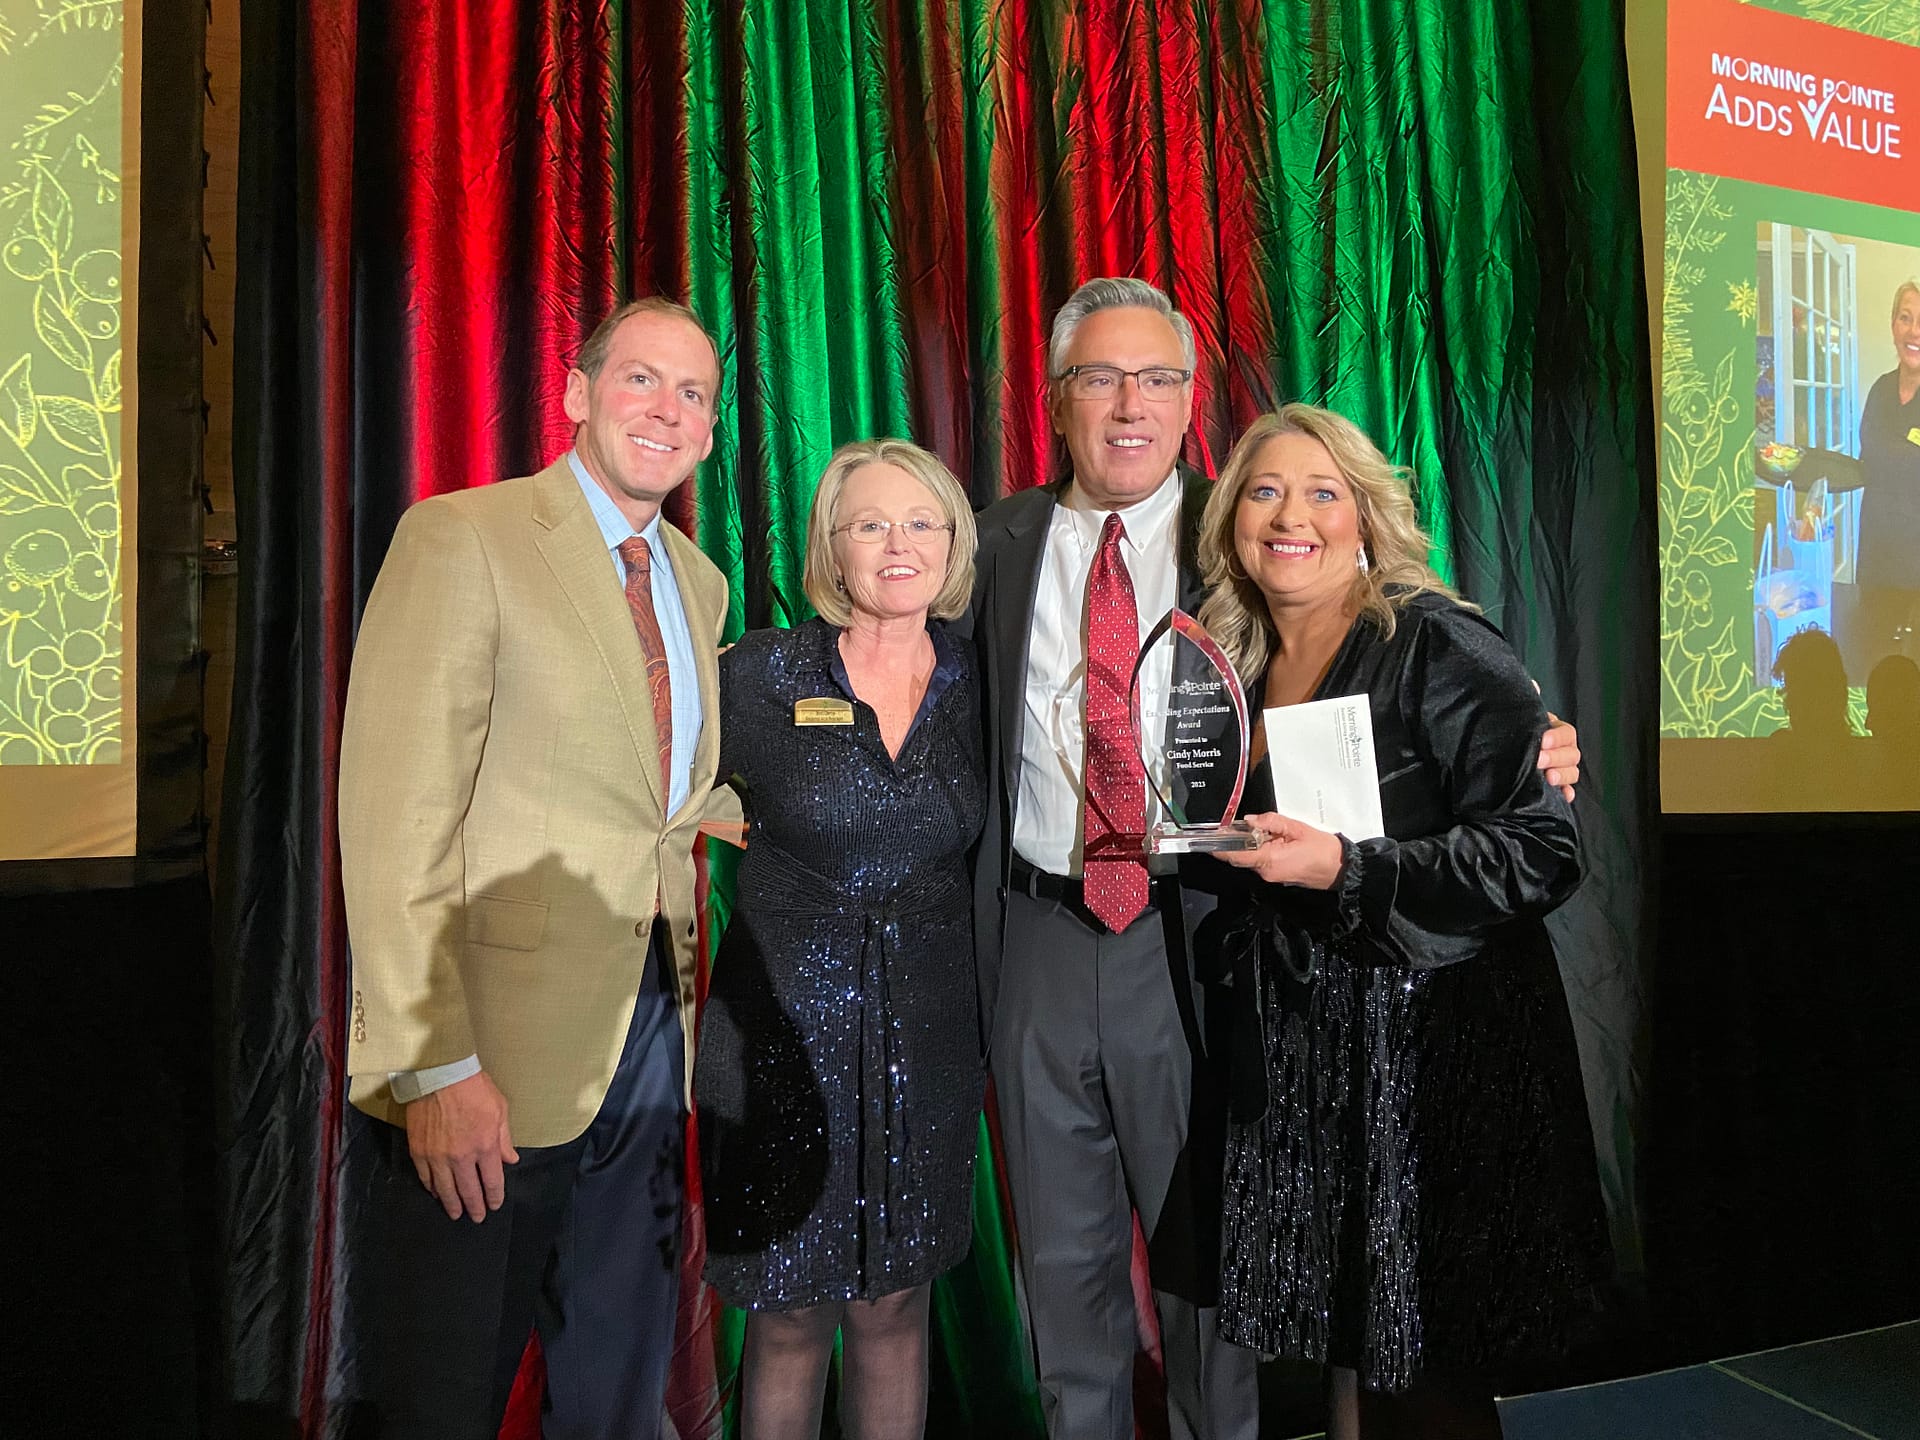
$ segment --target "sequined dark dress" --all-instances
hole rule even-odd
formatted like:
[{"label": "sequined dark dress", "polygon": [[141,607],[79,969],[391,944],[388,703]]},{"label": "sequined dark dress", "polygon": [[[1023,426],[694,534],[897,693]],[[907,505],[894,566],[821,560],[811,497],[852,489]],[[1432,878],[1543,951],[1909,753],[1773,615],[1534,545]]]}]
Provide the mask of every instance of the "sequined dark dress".
[{"label": "sequined dark dress", "polygon": [[[1410,600],[1390,641],[1364,618],[1351,631],[1315,698],[1368,693],[1388,837],[1351,844],[1341,882],[1327,894],[1252,881],[1215,916],[1213,937],[1233,956],[1235,990],[1258,1001],[1238,1007],[1224,1209],[1222,1335],[1248,1348],[1356,1368],[1365,1387],[1398,1392],[1426,1368],[1490,1370],[1557,1350],[1609,1264],[1597,1171],[1568,1005],[1543,917],[1578,885],[1582,859],[1571,810],[1534,768],[1545,712],[1519,663],[1491,625],[1439,596]],[[1268,805],[1272,784],[1264,765],[1249,780],[1249,812]]]},{"label": "sequined dark dress", "polygon": [[[721,657],[721,770],[745,790],[752,826],[702,1023],[694,1077],[708,1246],[707,1277],[729,1304],[775,1310],[887,1294],[927,1281],[961,1261],[970,1245],[972,1174],[984,1075],[978,1040],[967,851],[982,823],[984,778],[976,683],[965,649],[932,627],[937,662],[926,696],[896,761],[887,755],[874,713],[852,696],[833,627],[815,619],[795,629],[751,632]],[[823,697],[851,702],[852,725],[795,725],[796,702]]]}]

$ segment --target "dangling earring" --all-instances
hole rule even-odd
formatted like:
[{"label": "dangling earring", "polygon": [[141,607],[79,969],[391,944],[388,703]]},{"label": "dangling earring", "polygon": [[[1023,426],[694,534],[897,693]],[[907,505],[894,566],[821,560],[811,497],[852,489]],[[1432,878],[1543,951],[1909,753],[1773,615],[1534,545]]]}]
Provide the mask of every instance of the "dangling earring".
[{"label": "dangling earring", "polygon": [[834,577],[834,584],[837,591],[842,594],[846,593],[846,587],[843,574],[836,573]]},{"label": "dangling earring", "polygon": [[1364,543],[1356,551],[1356,568],[1363,577],[1370,571],[1370,564]]}]

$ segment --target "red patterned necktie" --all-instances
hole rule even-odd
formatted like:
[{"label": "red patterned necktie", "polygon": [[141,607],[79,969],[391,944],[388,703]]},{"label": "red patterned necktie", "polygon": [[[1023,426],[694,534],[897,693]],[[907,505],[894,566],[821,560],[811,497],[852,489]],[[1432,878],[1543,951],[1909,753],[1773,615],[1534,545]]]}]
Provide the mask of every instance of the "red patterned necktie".
[{"label": "red patterned necktie", "polygon": [[651,594],[649,545],[643,537],[633,536],[621,542],[618,552],[626,567],[625,596],[642,651],[655,723],[661,770],[663,807],[671,803],[671,757],[673,733],[670,676],[668,661]]},{"label": "red patterned necktie", "polygon": [[1140,844],[1145,826],[1145,778],[1142,760],[1130,723],[1129,683],[1139,650],[1138,616],[1132,582],[1121,555],[1122,522],[1117,514],[1107,515],[1087,588],[1088,648],[1086,675],[1085,810],[1083,840],[1083,883],[1086,907],[1114,933],[1122,931],[1147,907],[1149,882]]}]

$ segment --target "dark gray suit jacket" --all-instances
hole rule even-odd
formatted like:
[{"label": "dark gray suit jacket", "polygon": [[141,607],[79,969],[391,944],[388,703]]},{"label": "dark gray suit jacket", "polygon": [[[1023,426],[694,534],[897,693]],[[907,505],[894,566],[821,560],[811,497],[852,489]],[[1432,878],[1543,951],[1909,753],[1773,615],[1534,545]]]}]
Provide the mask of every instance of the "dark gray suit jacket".
[{"label": "dark gray suit jacket", "polygon": [[[978,516],[979,545],[973,601],[969,613],[954,621],[949,633],[972,638],[977,651],[988,774],[988,806],[975,860],[975,934],[983,1046],[989,1038],[1003,957],[1004,913],[1011,861],[1024,723],[1025,674],[1039,577],[1050,521],[1066,481],[1018,492],[990,506]],[[1182,859],[1178,885],[1165,887],[1162,912],[1167,931],[1171,977],[1189,1035],[1199,1054],[1207,1049],[1201,985],[1218,978],[1194,963],[1193,932],[1212,911],[1224,867],[1202,856]],[[1198,524],[1210,490],[1210,481],[1182,465],[1183,498],[1178,549],[1178,605],[1196,612],[1205,596],[1197,561]]]}]

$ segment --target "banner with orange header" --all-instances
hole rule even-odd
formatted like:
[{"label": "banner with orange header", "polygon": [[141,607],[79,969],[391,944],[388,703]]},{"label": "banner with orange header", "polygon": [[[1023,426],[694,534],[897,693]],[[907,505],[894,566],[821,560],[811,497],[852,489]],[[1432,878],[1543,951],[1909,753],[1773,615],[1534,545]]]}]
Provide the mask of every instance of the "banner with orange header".
[{"label": "banner with orange header", "polygon": [[1673,0],[1668,12],[1668,166],[1906,210],[1920,208],[1920,79],[1913,47],[1732,0]]},{"label": "banner with orange header", "polygon": [[1664,184],[1647,228],[1661,239],[1654,291],[1660,391],[1661,779],[1668,812],[1883,811],[1920,809],[1920,714],[1908,715],[1899,698],[1920,691],[1920,68],[1910,20],[1876,0],[1668,0],[1663,75],[1636,82],[1636,106],[1649,135],[1665,134]]}]

